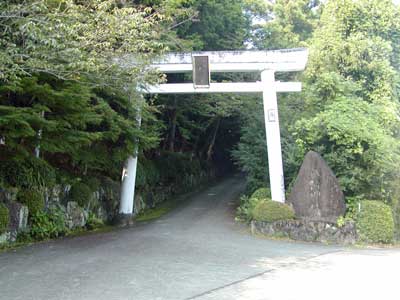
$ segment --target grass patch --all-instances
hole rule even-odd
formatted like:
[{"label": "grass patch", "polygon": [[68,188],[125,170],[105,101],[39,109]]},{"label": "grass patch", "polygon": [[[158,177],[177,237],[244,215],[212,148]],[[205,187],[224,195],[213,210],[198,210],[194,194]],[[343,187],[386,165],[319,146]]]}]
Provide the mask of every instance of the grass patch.
[{"label": "grass patch", "polygon": [[176,207],[180,201],[173,199],[175,200],[171,200],[163,202],[158,205],[154,208],[149,209],[145,209],[144,211],[137,215],[138,216],[134,219],[139,222],[149,221],[160,218],[162,216],[166,214]]},{"label": "grass patch", "polygon": [[111,225],[102,225],[93,229],[81,228],[75,229],[74,231],[70,231],[65,237],[75,237],[88,235],[96,233],[106,233],[114,230],[118,227]]},{"label": "grass patch", "polygon": [[6,252],[11,250],[15,250],[19,248],[27,246],[36,243],[34,242],[30,242],[26,241],[20,242],[16,241],[18,242],[10,243],[5,243],[0,245],[0,253]]},{"label": "grass patch", "polygon": [[72,231],[68,231],[64,236],[55,238],[48,238],[41,240],[36,240],[26,234],[20,234],[16,242],[11,242],[5,243],[0,245],[0,253],[18,249],[19,248],[31,245],[60,239],[70,237],[76,237],[88,235],[98,233],[106,233],[114,230],[118,228],[118,227],[110,225],[102,225],[93,229],[88,229],[84,227],[82,228],[78,228]]}]

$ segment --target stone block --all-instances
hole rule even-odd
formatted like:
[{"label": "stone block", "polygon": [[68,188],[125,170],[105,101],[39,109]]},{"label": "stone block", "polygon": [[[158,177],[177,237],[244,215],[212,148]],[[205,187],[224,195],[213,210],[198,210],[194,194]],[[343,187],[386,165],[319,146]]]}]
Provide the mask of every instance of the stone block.
[{"label": "stone block", "polygon": [[16,201],[17,195],[18,193],[18,189],[16,188],[9,188],[6,190],[5,190],[0,187],[0,202],[6,203]]},{"label": "stone block", "polygon": [[8,232],[6,232],[2,234],[0,234],[0,245],[4,244],[10,241],[11,239],[11,233],[7,231]]},{"label": "stone block", "polygon": [[335,244],[350,245],[355,244],[358,238],[354,222],[346,222],[343,227],[339,227],[333,223],[319,221],[297,220],[284,220],[273,222],[251,221],[251,233],[260,233],[269,236],[287,237],[294,240],[313,242],[320,242],[330,244]]},{"label": "stone block", "polygon": [[83,208],[82,208],[75,202],[71,201],[67,203],[66,216],[66,224],[69,229],[71,229],[80,228],[85,226],[88,218],[88,215]]},{"label": "stone block", "polygon": [[9,230],[18,232],[22,231],[26,231],[27,229],[28,215],[29,214],[28,207],[21,204],[17,202],[8,202],[7,206],[9,210],[10,218]]}]

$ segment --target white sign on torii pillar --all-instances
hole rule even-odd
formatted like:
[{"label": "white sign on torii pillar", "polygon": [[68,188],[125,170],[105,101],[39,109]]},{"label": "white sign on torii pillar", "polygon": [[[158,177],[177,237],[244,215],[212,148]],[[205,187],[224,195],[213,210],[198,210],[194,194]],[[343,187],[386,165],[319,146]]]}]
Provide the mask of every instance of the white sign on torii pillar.
[{"label": "white sign on torii pillar", "polygon": [[[279,121],[277,99],[277,92],[301,92],[301,82],[283,82],[275,81],[275,72],[291,72],[304,70],[308,59],[308,50],[303,48],[266,51],[215,51],[209,52],[175,53],[169,54],[154,62],[151,66],[163,73],[178,73],[193,72],[193,65],[196,57],[208,58],[209,73],[238,72],[261,72],[261,82],[210,83],[198,85],[194,83],[185,83],[163,84],[147,87],[144,93],[155,94],[185,94],[208,93],[263,93],[263,99],[266,135],[268,154],[269,174],[272,200],[285,203],[285,195]],[[129,215],[133,213],[134,192],[137,162],[137,155],[128,160],[127,169],[122,180],[120,214]]]}]

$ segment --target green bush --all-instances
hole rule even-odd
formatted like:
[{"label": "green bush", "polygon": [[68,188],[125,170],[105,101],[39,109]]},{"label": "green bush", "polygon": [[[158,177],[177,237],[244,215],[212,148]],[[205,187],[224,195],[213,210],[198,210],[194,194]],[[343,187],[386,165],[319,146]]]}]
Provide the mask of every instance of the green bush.
[{"label": "green bush", "polygon": [[0,162],[0,176],[6,185],[7,186],[18,187],[29,190],[36,189],[42,189],[45,187],[51,187],[55,185],[55,179],[56,177],[54,169],[44,160],[33,157],[29,157],[22,159],[12,159]]},{"label": "green bush", "polygon": [[89,177],[85,178],[84,183],[89,187],[92,192],[97,192],[101,184],[99,179],[91,176],[92,177]]},{"label": "green bush", "polygon": [[271,197],[271,192],[269,188],[258,188],[251,196],[251,198],[264,199],[270,199]]},{"label": "green bush", "polygon": [[400,200],[398,199],[393,199],[392,202],[392,208],[394,220],[395,228],[395,239],[396,241],[400,241]]},{"label": "green bush", "polygon": [[381,243],[390,243],[393,241],[394,233],[394,222],[392,212],[390,207],[382,202],[378,201],[364,200],[360,202],[360,209],[356,217],[356,225],[357,231],[359,235],[360,240],[364,242]]},{"label": "green bush", "polygon": [[65,235],[67,233],[67,229],[65,224],[64,213],[59,209],[53,209],[47,212],[39,212],[31,216],[31,228],[30,233],[31,237],[37,240],[42,240],[52,238],[54,238]]},{"label": "green bush", "polygon": [[4,233],[7,229],[9,224],[9,211],[7,207],[2,203],[0,203],[0,234]]},{"label": "green bush", "polygon": [[246,196],[242,196],[240,199],[240,204],[238,208],[237,209],[236,216],[238,220],[247,222],[248,224],[253,218],[253,211],[255,207],[259,202],[264,200],[265,199],[254,198],[250,198]]},{"label": "green bush", "polygon": [[78,183],[73,184],[69,192],[69,197],[71,201],[73,201],[77,202],[79,206],[84,207],[86,207],[90,201],[91,198],[93,193],[89,186],[81,182],[76,182]]},{"label": "green bush", "polygon": [[263,200],[258,202],[254,208],[252,213],[253,219],[259,221],[272,222],[282,220],[294,219],[295,215],[293,209],[289,206],[283,203],[278,202],[270,200]]},{"label": "green bush", "polygon": [[360,202],[362,199],[363,198],[359,196],[349,197],[346,196],[345,198],[346,206],[346,218],[349,219],[355,220],[358,210],[358,206]]},{"label": "green bush", "polygon": [[238,219],[242,221],[249,222],[253,219],[253,212],[255,208],[259,202],[264,201],[270,199],[270,195],[271,193],[269,188],[259,188],[249,197],[245,196],[241,197],[240,205],[239,206],[237,210],[237,215],[236,213],[237,219]]},{"label": "green bush", "polygon": [[89,213],[88,219],[86,225],[86,227],[90,230],[96,229],[101,227],[105,225],[104,224],[103,220],[100,219],[96,217],[93,213]]},{"label": "green bush", "polygon": [[28,207],[30,216],[34,215],[44,210],[45,204],[44,196],[39,192],[34,190],[20,190],[17,195],[17,199],[20,203],[25,205]]}]

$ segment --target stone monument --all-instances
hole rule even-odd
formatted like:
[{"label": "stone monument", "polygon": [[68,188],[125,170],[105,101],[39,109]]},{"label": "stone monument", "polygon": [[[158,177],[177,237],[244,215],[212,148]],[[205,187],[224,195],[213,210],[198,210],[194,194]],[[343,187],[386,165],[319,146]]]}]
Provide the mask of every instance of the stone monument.
[{"label": "stone monument", "polygon": [[314,151],[310,151],[306,155],[287,202],[293,206],[297,218],[313,221],[322,221],[336,223],[338,217],[343,216],[346,210],[344,196],[337,179],[333,172],[321,156]]}]

